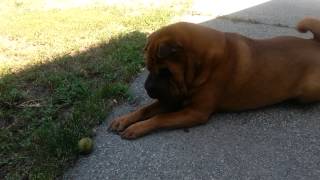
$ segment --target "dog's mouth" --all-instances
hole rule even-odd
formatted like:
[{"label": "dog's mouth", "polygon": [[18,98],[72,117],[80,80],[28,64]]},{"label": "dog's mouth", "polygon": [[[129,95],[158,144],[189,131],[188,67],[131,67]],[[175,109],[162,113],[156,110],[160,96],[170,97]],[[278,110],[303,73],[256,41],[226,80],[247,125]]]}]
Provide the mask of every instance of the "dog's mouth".
[{"label": "dog's mouth", "polygon": [[155,89],[149,88],[145,88],[147,93],[150,98],[159,100],[159,102],[161,102],[165,104],[175,104],[181,102],[183,98],[182,98],[178,95],[173,94],[169,89],[168,87],[164,88]]},{"label": "dog's mouth", "polygon": [[165,78],[158,77],[151,74],[149,74],[148,77],[145,82],[145,88],[147,93],[150,98],[157,99],[159,102],[165,106],[171,107],[179,106],[183,100],[183,99],[179,94],[179,90],[176,88],[171,84],[170,85],[169,79]]}]

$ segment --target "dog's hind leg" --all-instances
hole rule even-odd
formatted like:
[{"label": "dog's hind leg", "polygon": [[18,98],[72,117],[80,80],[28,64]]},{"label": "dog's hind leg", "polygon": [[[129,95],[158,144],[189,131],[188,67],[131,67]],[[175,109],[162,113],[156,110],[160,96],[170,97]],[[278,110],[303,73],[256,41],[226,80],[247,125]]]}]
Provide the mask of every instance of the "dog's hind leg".
[{"label": "dog's hind leg", "polygon": [[299,90],[298,100],[303,103],[308,103],[320,101],[320,70],[319,72],[310,74],[305,78]]}]

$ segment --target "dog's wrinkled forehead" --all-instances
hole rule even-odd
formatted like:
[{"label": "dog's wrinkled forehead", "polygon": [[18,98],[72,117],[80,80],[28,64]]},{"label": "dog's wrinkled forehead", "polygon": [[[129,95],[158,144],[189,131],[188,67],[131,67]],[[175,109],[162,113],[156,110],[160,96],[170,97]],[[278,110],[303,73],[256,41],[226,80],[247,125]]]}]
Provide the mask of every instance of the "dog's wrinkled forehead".
[{"label": "dog's wrinkled forehead", "polygon": [[170,34],[161,33],[161,31],[156,31],[149,36],[146,44],[144,50],[145,61],[148,69],[150,70],[154,67],[156,66],[160,68],[166,60],[172,58],[178,52],[182,49],[182,45],[174,38],[170,36]]}]

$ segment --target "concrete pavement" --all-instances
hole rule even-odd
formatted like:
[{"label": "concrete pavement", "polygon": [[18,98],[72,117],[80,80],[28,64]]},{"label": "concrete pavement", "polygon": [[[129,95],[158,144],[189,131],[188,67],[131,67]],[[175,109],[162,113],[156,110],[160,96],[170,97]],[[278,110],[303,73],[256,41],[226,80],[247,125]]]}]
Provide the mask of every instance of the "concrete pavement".
[{"label": "concrete pavement", "polygon": [[[108,117],[105,124],[98,128],[95,140],[95,148],[92,154],[80,158],[75,165],[65,173],[64,179],[113,179],[117,180],[128,179],[146,180],[161,179],[237,179],[312,179],[316,180],[320,179],[320,105],[318,104],[304,106],[285,103],[258,110],[238,113],[220,113],[213,116],[208,124],[189,129],[189,133],[182,130],[159,131],[134,141],[122,140],[119,136],[107,132],[106,124],[114,118],[150,101],[143,89],[143,82],[146,76],[145,71],[132,84],[131,91],[135,98],[135,103],[128,103],[116,108]],[[306,37],[311,36],[297,33],[292,27],[305,15],[320,17],[320,0],[302,0],[298,1],[282,0],[274,0],[228,15],[228,19],[211,20],[202,24],[224,31],[237,32],[255,38],[264,38],[279,35],[290,35]],[[249,20],[255,19],[260,24],[252,24]],[[277,26],[278,23],[289,27]],[[235,19],[242,19],[240,22]]]}]

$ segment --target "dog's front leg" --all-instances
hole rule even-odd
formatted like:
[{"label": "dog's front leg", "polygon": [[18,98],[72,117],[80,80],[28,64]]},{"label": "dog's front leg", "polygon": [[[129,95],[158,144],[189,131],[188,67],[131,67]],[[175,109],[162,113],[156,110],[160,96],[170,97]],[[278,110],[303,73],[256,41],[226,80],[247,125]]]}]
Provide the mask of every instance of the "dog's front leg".
[{"label": "dog's front leg", "polygon": [[122,138],[127,139],[134,139],[149,133],[154,130],[159,129],[185,128],[194,126],[206,123],[207,122],[210,115],[210,113],[205,112],[196,110],[195,108],[187,107],[180,111],[164,114],[157,115],[151,118],[144,121],[138,122],[130,126],[122,132],[120,134]]},{"label": "dog's front leg", "polygon": [[124,130],[124,129],[132,124],[136,123],[136,122],[144,120],[149,118],[157,114],[161,113],[166,110],[163,109],[158,101],[155,102],[142,108],[141,108],[135,111],[117,118],[111,122],[108,129],[111,131],[120,132]]}]

